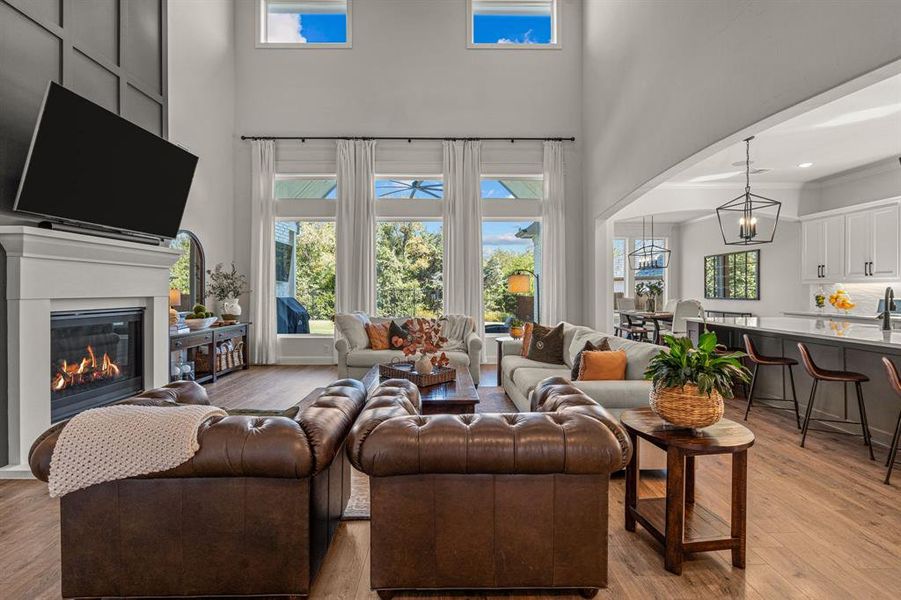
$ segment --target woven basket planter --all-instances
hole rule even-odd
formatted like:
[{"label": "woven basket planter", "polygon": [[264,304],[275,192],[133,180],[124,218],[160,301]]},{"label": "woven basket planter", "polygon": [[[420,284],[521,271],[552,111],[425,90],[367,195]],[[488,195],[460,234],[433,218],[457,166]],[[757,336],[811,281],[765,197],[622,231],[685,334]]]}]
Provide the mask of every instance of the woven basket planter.
[{"label": "woven basket planter", "polygon": [[724,413],[724,406],[723,399],[715,389],[709,396],[699,392],[697,386],[689,384],[682,387],[652,389],[649,395],[650,406],[656,414],[666,421],[676,426],[690,428],[702,428],[712,425],[720,420]]}]

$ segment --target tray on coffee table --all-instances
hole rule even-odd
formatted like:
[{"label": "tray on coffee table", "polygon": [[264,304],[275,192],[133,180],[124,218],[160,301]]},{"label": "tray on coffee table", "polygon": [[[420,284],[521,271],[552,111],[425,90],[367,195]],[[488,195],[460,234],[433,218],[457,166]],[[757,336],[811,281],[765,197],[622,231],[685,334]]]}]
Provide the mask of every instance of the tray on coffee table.
[{"label": "tray on coffee table", "polygon": [[[455,369],[456,373],[453,381],[419,389],[422,405],[422,414],[471,414],[475,412],[475,407],[479,402],[479,396],[468,367],[450,367]],[[368,392],[372,392],[380,383],[389,378],[381,377],[379,365],[374,365],[367,373],[362,380]]]}]

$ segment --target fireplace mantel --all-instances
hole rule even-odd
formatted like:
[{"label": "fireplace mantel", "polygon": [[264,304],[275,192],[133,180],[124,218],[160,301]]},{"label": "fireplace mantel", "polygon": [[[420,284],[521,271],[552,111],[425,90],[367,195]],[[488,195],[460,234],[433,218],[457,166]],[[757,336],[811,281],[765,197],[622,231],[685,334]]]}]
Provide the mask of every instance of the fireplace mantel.
[{"label": "fireplace mantel", "polygon": [[56,311],[140,307],[145,309],[144,373],[146,388],[164,385],[168,380],[168,270],[179,256],[179,251],[170,248],[26,226],[0,226],[0,243],[6,255],[2,276],[6,289],[2,302],[6,318],[2,325],[7,342],[0,358],[7,365],[8,385],[1,406],[5,405],[6,427],[8,442],[6,451],[0,455],[0,478],[28,476],[27,455],[32,441],[50,425],[50,390],[48,380],[50,360],[50,313]]}]

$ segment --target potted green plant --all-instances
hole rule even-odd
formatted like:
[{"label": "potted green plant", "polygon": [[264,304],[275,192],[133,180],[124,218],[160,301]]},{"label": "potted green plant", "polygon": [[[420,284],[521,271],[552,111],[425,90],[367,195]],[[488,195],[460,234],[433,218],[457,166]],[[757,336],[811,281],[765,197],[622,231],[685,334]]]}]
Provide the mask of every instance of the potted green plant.
[{"label": "potted green plant", "polygon": [[517,339],[521,338],[524,334],[523,327],[524,326],[523,321],[517,318],[513,318],[510,323],[510,334],[512,338]]},{"label": "potted green plant", "polygon": [[224,321],[237,321],[242,312],[238,299],[241,295],[250,291],[247,285],[247,280],[245,276],[237,271],[236,266],[232,262],[230,271],[224,270],[222,263],[218,263],[213,270],[207,270],[209,281],[207,288],[207,296],[215,298],[219,303],[221,316]]},{"label": "potted green plant", "polygon": [[667,348],[651,359],[645,372],[645,378],[652,381],[652,390],[649,398],[651,407],[659,417],[679,427],[700,428],[714,424],[723,417],[723,398],[733,398],[733,382],[749,382],[751,373],[740,361],[744,354],[740,352],[727,353],[718,351],[716,333],[706,331],[700,335],[697,348],[689,338],[663,337]]}]

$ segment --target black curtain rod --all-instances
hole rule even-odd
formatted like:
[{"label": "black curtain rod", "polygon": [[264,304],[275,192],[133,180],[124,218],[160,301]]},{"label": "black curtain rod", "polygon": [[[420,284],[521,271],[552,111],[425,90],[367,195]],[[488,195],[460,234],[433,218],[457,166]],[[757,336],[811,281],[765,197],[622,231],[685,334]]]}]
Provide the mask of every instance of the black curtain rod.
[{"label": "black curtain rod", "polygon": [[517,141],[575,141],[575,137],[458,137],[388,136],[246,136],[242,135],[240,140],[298,140],[302,142],[309,140],[382,140],[405,141],[409,143],[413,141],[507,141],[513,143]]}]

